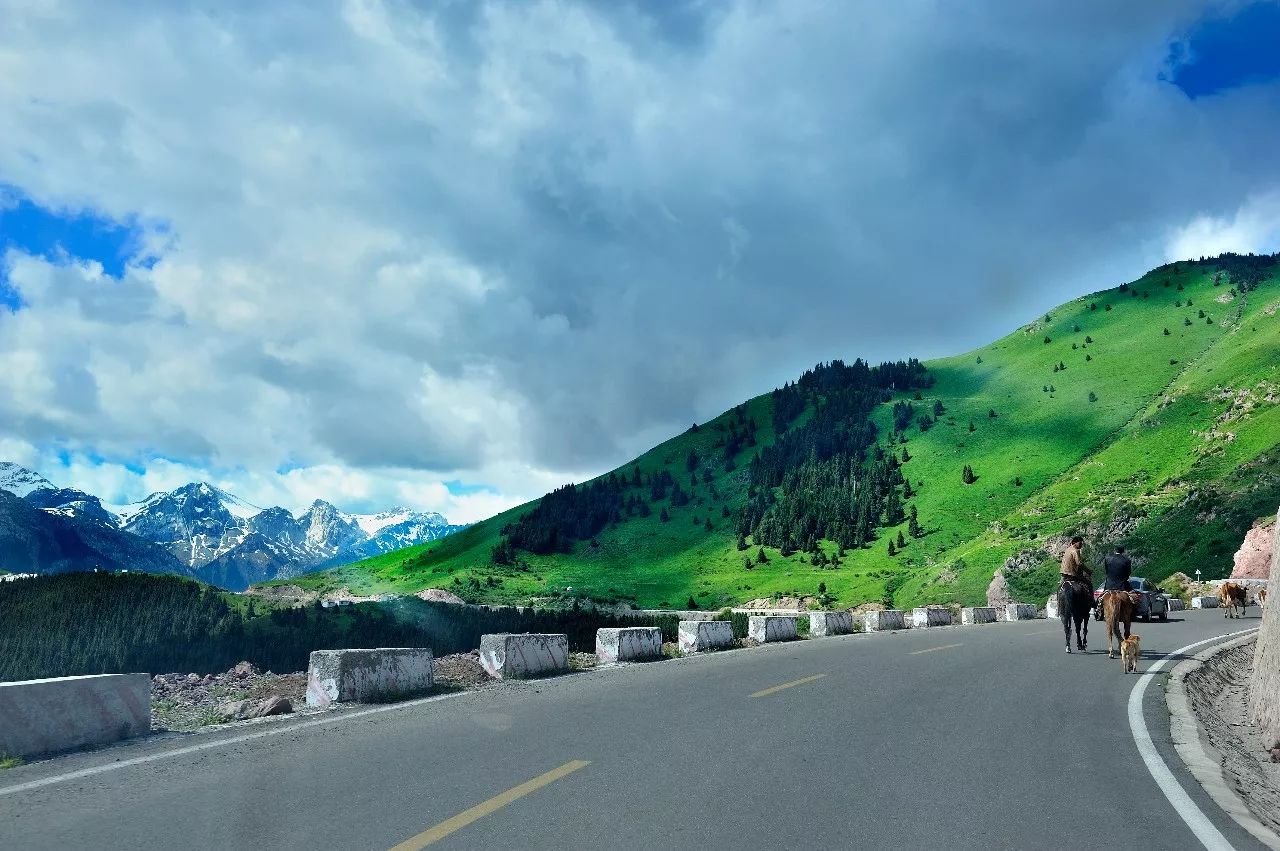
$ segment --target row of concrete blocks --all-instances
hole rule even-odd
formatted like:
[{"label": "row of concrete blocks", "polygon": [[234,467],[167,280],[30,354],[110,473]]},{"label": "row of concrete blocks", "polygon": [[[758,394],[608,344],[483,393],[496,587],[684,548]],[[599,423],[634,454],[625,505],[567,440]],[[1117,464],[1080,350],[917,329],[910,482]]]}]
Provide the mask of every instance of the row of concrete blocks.
[{"label": "row of concrete blocks", "polygon": [[[967,625],[992,623],[1002,620],[1009,621],[1030,620],[1038,617],[1036,606],[1024,603],[1011,603],[1001,609],[993,607],[970,607],[961,609],[961,624]],[[908,628],[908,613],[898,610],[882,610],[864,613],[863,626],[865,632],[898,630]],[[937,607],[923,607],[912,610],[909,614],[910,625],[915,628],[922,628],[953,625],[953,620],[950,610]]]}]

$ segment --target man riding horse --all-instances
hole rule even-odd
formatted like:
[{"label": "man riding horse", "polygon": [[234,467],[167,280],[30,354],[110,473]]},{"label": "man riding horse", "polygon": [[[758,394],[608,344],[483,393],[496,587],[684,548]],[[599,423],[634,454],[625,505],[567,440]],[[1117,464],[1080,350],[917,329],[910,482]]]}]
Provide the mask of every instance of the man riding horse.
[{"label": "man riding horse", "polygon": [[1057,595],[1059,612],[1063,625],[1066,652],[1071,653],[1071,627],[1074,622],[1077,649],[1083,651],[1087,650],[1088,617],[1094,605],[1091,574],[1082,559],[1083,537],[1075,536],[1064,553],[1061,564],[1062,581]]},{"label": "man riding horse", "polygon": [[1084,563],[1081,554],[1085,540],[1080,536],[1074,536],[1063,554],[1060,568],[1062,579],[1062,584],[1065,588],[1069,583],[1082,587],[1092,601],[1092,577],[1091,573]]}]

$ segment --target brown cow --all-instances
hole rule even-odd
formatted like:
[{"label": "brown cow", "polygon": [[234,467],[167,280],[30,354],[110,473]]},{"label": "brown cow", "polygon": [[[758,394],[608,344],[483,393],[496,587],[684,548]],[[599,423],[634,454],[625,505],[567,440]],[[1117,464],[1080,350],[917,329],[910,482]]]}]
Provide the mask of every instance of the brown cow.
[{"label": "brown cow", "polygon": [[[1247,593],[1247,586],[1228,581],[1219,586],[1219,601],[1224,610],[1224,616],[1231,618],[1243,617],[1246,613]],[[1239,612],[1235,609],[1239,605]]]},{"label": "brown cow", "polygon": [[[1108,642],[1108,658],[1114,658],[1115,645],[1130,637],[1131,623],[1138,606],[1134,592],[1113,590],[1103,592],[1100,602],[1107,628]],[[1121,625],[1123,625],[1123,636],[1121,632]]]}]

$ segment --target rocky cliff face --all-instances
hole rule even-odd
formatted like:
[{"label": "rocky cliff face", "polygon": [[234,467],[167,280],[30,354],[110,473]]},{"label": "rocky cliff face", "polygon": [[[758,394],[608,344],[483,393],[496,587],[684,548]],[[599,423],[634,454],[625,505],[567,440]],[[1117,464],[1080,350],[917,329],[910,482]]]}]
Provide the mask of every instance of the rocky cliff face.
[{"label": "rocky cliff face", "polygon": [[1248,531],[1240,548],[1234,556],[1234,565],[1231,575],[1232,579],[1267,579],[1271,572],[1271,562],[1276,540],[1276,523],[1256,524]]},{"label": "rocky cliff face", "polygon": [[[1256,644],[1253,677],[1250,684],[1250,712],[1252,720],[1259,725],[1266,747],[1273,748],[1280,745],[1280,606],[1273,598],[1263,610],[1263,619]],[[1269,572],[1270,588],[1280,589],[1280,536],[1273,535]],[[1280,511],[1277,511],[1277,524],[1280,524]]]}]

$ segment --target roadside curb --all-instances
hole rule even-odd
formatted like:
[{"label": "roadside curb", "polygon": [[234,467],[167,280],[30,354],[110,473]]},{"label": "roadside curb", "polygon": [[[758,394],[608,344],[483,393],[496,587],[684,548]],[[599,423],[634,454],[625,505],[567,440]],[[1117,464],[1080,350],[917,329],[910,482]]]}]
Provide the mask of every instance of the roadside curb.
[{"label": "roadside curb", "polygon": [[1220,761],[1211,755],[1210,748],[1202,739],[1198,720],[1190,708],[1185,683],[1187,676],[1198,670],[1215,656],[1257,640],[1255,632],[1214,645],[1177,665],[1171,670],[1166,684],[1165,697],[1170,717],[1170,732],[1172,741],[1181,760],[1210,798],[1238,824],[1264,845],[1273,849],[1280,849],[1280,836],[1258,821],[1245,803],[1227,784],[1222,773]]}]

